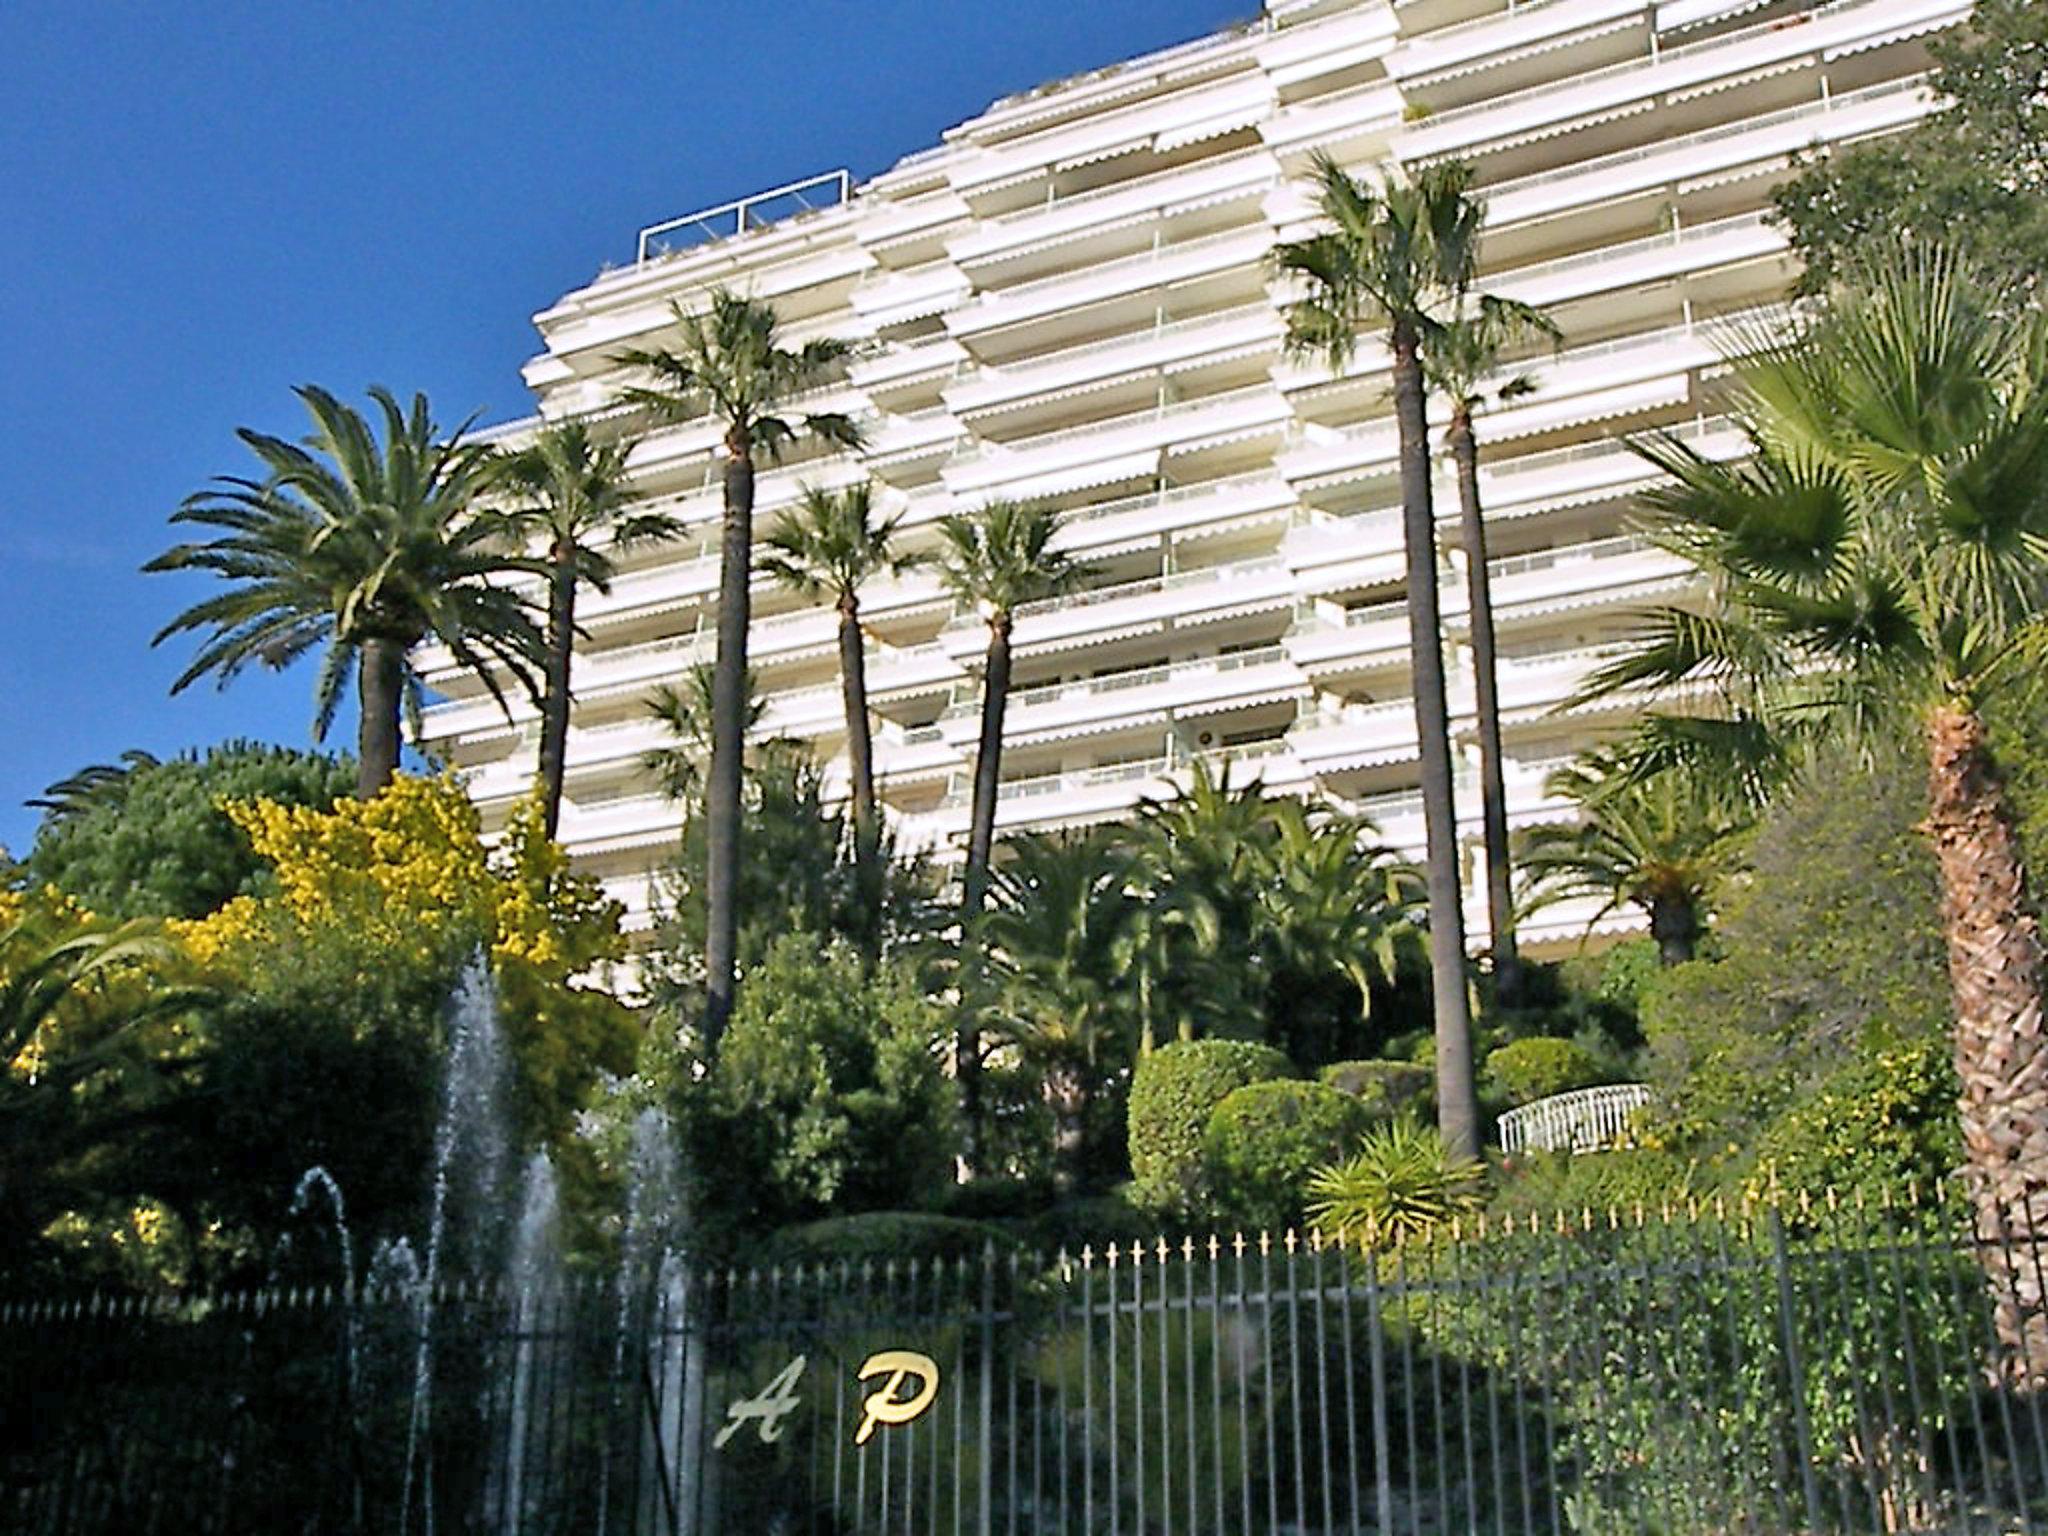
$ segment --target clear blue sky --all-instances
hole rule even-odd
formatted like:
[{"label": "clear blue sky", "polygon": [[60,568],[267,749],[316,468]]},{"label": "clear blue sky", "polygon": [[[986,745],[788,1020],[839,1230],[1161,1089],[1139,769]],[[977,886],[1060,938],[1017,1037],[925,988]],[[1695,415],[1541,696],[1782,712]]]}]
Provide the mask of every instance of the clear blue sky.
[{"label": "clear blue sky", "polygon": [[223,693],[207,684],[167,697],[188,646],[149,647],[150,636],[206,584],[136,570],[171,541],[166,515],[210,476],[247,468],[236,425],[296,433],[302,422],[289,387],[314,380],[356,399],[371,382],[428,393],[442,419],[514,417],[529,408],[517,371],[536,346],[528,316],[611,261],[629,260],[638,226],[838,165],[869,176],[999,95],[1205,33],[1251,11],[1256,0],[641,0],[434,0],[202,0],[5,0],[0,9],[0,426],[0,843],[25,851],[36,819],[20,802],[71,770],[139,746],[164,754],[239,734],[304,744],[310,718],[308,675],[249,673]]}]

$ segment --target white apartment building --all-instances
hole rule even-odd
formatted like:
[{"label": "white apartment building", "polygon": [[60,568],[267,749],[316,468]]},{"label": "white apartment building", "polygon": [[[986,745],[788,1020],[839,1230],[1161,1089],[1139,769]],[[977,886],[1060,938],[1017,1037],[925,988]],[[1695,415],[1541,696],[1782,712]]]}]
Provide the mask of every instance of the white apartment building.
[{"label": "white apartment building", "polygon": [[[1770,190],[1812,148],[1893,132],[1928,111],[1926,37],[1964,18],[1964,0],[1271,0],[1256,23],[1002,100],[861,186],[843,175],[643,230],[632,265],[606,271],[535,318],[546,349],[524,369],[540,415],[497,430],[512,438],[541,420],[617,410],[618,352],[672,336],[672,309],[722,284],[772,302],[793,334],[861,337],[870,351],[804,407],[854,413],[869,439],[860,454],[800,452],[759,475],[758,533],[806,486],[876,480],[909,548],[930,546],[936,518],[995,497],[1044,498],[1071,510],[1066,543],[1092,570],[1084,589],[1019,614],[997,831],[1120,818],[1207,759],[1287,792],[1316,791],[1374,818],[1390,843],[1421,848],[1391,404],[1384,350],[1367,341],[1345,377],[1286,360],[1270,247],[1313,228],[1306,171],[1318,151],[1360,170],[1459,156],[1474,166],[1489,208],[1484,287],[1550,308],[1567,341],[1535,364],[1541,387],[1480,421],[1512,823],[1544,818],[1546,773],[1625,718],[1625,706],[1562,707],[1642,605],[1682,591],[1680,568],[1627,533],[1630,501],[1649,475],[1616,434],[1677,426],[1711,454],[1738,448],[1715,409],[1717,320],[1780,303],[1793,274],[1785,235],[1764,217]],[[586,594],[561,834],[576,859],[646,923],[652,872],[673,854],[678,817],[637,766],[665,738],[644,712],[648,691],[711,656],[719,507],[717,430],[709,421],[653,431],[630,460],[640,490],[691,526],[683,541],[630,554],[609,597]],[[864,593],[879,789],[905,843],[945,854],[964,842],[984,626],[919,573]],[[844,750],[833,615],[760,581],[750,646],[768,703],[762,734],[804,737],[829,761]],[[538,725],[500,709],[442,657],[430,672],[429,744],[462,771],[489,817],[530,787]],[[1475,943],[1485,934],[1464,576],[1448,467],[1437,485],[1447,649]],[[1533,946],[1576,939],[1584,918],[1561,908],[1524,935]]]}]

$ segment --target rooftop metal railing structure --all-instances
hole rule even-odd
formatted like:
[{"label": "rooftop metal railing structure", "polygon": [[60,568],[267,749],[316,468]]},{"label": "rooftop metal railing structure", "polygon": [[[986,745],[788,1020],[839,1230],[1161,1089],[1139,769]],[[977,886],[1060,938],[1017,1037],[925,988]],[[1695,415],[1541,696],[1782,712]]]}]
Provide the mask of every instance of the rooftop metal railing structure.
[{"label": "rooftop metal railing structure", "polygon": [[852,175],[847,169],[837,169],[642,228],[637,239],[636,266],[709,242],[726,239],[797,215],[847,203],[853,195]]}]

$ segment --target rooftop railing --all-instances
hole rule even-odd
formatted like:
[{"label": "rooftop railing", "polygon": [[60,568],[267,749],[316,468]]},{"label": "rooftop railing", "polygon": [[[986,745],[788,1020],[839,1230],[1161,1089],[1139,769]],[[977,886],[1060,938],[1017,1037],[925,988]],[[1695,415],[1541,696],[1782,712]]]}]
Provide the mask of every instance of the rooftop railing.
[{"label": "rooftop railing", "polygon": [[637,242],[636,265],[701,245],[720,241],[800,214],[849,203],[853,194],[851,172],[841,169],[794,182],[640,229]]}]

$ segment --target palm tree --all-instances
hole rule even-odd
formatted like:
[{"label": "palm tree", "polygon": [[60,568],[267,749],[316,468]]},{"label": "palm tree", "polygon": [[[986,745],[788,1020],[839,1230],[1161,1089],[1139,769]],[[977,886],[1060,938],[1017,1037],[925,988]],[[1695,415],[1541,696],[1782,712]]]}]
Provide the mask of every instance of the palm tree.
[{"label": "palm tree", "polygon": [[52,924],[43,913],[23,912],[0,925],[0,1057],[14,1068],[0,1075],[0,1230],[14,1255],[23,1252],[67,1205],[87,1191],[104,1192],[106,1168],[83,1165],[112,1151],[137,1148],[140,1133],[165,1116],[171,1091],[180,1086],[197,1056],[172,1030],[157,1030],[205,997],[191,986],[165,984],[162,971],[175,968],[180,952],[152,919],[115,926]]},{"label": "palm tree", "polygon": [[1504,1006],[1519,1001],[1522,978],[1515,933],[1497,682],[1496,653],[1486,535],[1479,491],[1474,414],[1490,401],[1507,402],[1535,389],[1535,376],[1523,372],[1495,382],[1503,350],[1540,337],[1556,345],[1562,333],[1540,309],[1483,294],[1428,339],[1423,352],[1424,369],[1431,385],[1446,397],[1450,414],[1445,439],[1456,469],[1459,490],[1461,536],[1467,563],[1477,731],[1480,749],[1483,840],[1488,884],[1488,916],[1496,995]]},{"label": "palm tree", "polygon": [[871,484],[836,492],[807,487],[799,507],[783,518],[768,540],[761,568],[787,588],[809,599],[831,598],[839,613],[838,641],[851,785],[857,873],[871,884],[879,845],[879,820],[874,782],[871,728],[867,703],[864,642],[860,624],[859,589],[876,575],[901,573],[911,562],[890,548],[899,519],[876,521]]},{"label": "palm tree", "polygon": [[[2007,789],[1986,737],[1985,706],[2038,678],[2048,641],[2048,321],[2008,291],[1992,290],[1945,250],[1907,247],[1882,253],[1787,332],[1738,339],[1729,407],[1753,446],[1747,463],[1713,464],[1667,434],[1633,445],[1668,476],[1649,503],[1665,540],[1708,574],[1714,596],[1706,614],[1667,608],[1651,618],[1642,651],[1602,669],[1591,690],[1711,683],[1766,718],[1810,731],[1858,731],[1889,716],[1915,721],[1928,753],[1928,836],[1938,863],[1955,1014],[1954,1047],[1967,1166],[1984,1236],[2048,1231],[2048,1041],[2044,1041],[2044,961]],[[2048,1378],[2048,1304],[2039,1274],[2008,1245],[1987,1244],[2009,1368],[2035,1386]]]},{"label": "palm tree", "polygon": [[1293,355],[1317,357],[1339,371],[1349,363],[1365,327],[1384,321],[1391,354],[1400,461],[1411,661],[1427,844],[1430,938],[1440,1130],[1450,1155],[1464,1161],[1478,1156],[1478,1116],[1466,982],[1461,890],[1447,712],[1422,354],[1427,338],[1441,327],[1443,314],[1469,291],[1476,266],[1482,207],[1467,194],[1471,171],[1455,162],[1426,166],[1376,189],[1353,177],[1325,153],[1313,164],[1326,231],[1275,249],[1280,272],[1301,282],[1307,293],[1287,309],[1287,348]]},{"label": "palm tree", "polygon": [[[659,792],[672,802],[697,802],[704,787],[704,768],[710,757],[713,738],[712,720],[716,669],[711,663],[693,664],[680,685],[662,684],[651,693],[644,709],[647,717],[665,726],[673,743],[642,754],[641,766],[655,781]],[[756,676],[750,667],[744,681],[743,739],[758,725],[765,711],[765,702],[759,694]]]},{"label": "palm tree", "polygon": [[598,439],[584,421],[566,421],[544,427],[531,444],[509,456],[503,468],[507,484],[528,501],[503,512],[508,530],[524,544],[545,543],[548,588],[538,761],[545,833],[552,838],[558,830],[570,709],[577,592],[584,583],[608,593],[615,570],[611,552],[674,535],[681,525],[671,516],[632,510],[625,469],[630,441]]},{"label": "palm tree", "polygon": [[[1054,545],[1062,515],[1041,503],[994,501],[971,514],[950,514],[939,522],[941,548],[935,565],[940,581],[959,607],[980,612],[988,627],[989,637],[983,673],[981,721],[974,768],[970,828],[961,899],[963,978],[971,984],[976,927],[987,890],[1000,769],[1004,720],[1011,675],[1011,635],[1015,610],[1023,604],[1065,592],[1085,571]],[[979,1033],[974,1006],[963,1003],[956,1041],[956,1067],[963,1108],[963,1167],[971,1173],[978,1153]]]},{"label": "palm tree", "polygon": [[1664,966],[1694,959],[1714,891],[1729,871],[1737,841],[1753,822],[1753,809],[1719,772],[1685,763],[1674,763],[1645,774],[1641,760],[1626,746],[1597,749],[1549,775],[1547,793],[1571,803],[1578,813],[1574,823],[1534,827],[1525,834],[1519,854],[1526,914],[1568,899],[1593,898],[1601,903],[1586,922],[1589,929],[1624,905],[1635,905],[1646,914]]},{"label": "palm tree", "polygon": [[676,348],[629,350],[618,361],[645,374],[650,382],[624,391],[624,398],[670,423],[712,416],[724,427],[723,516],[712,746],[706,799],[706,999],[703,1034],[707,1053],[713,1059],[733,1004],[737,931],[737,902],[754,496],[757,454],[776,460],[801,431],[829,444],[857,448],[861,439],[853,419],[838,413],[805,414],[793,420],[783,414],[793,397],[827,380],[857,349],[850,341],[823,337],[787,347],[773,307],[720,288],[700,311],[673,307],[681,342]]},{"label": "palm tree", "polygon": [[1006,841],[1007,859],[993,877],[991,904],[981,931],[995,979],[1002,1030],[1023,1061],[1036,1070],[1053,1123],[1055,1184],[1063,1194],[1077,1184],[1088,1112],[1106,1067],[1129,1062],[1132,1031],[1121,981],[1128,965],[1124,934],[1137,905],[1131,891],[1132,855],[1112,833],[1100,829],[1078,834],[1028,833]]},{"label": "palm tree", "polygon": [[1269,973],[1341,975],[1357,989],[1361,1019],[1371,1016],[1371,981],[1395,979],[1397,942],[1409,928],[1420,893],[1414,868],[1369,840],[1373,830],[1369,823],[1289,799],[1273,802],[1271,838],[1259,856],[1262,945],[1272,960]]},{"label": "palm tree", "polygon": [[488,447],[442,436],[420,394],[407,411],[383,388],[369,391],[382,417],[384,443],[360,414],[317,386],[296,389],[315,427],[305,446],[243,428],[237,434],[262,463],[262,478],[224,477],[187,501],[171,519],[225,530],[217,539],[178,545],[146,564],[145,571],[209,570],[232,588],[185,610],[155,636],[156,644],[185,630],[210,630],[195,659],[173,684],[174,694],[211,671],[224,685],[254,661],[280,670],[319,645],[326,648],[316,684],[315,739],[325,739],[349,670],[357,674],[360,714],[358,794],[370,796],[388,783],[399,761],[402,711],[417,718],[419,683],[408,658],[429,637],[478,675],[502,708],[507,704],[492,662],[524,682],[542,656],[542,638],[518,594],[492,579],[535,569],[534,563],[504,550],[501,525],[475,511],[497,473]]}]

